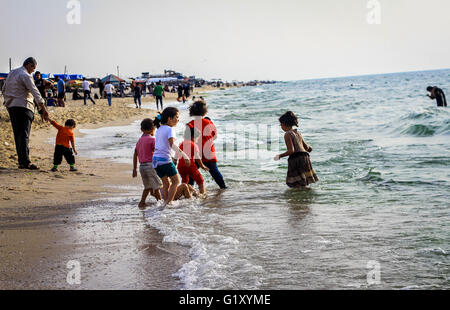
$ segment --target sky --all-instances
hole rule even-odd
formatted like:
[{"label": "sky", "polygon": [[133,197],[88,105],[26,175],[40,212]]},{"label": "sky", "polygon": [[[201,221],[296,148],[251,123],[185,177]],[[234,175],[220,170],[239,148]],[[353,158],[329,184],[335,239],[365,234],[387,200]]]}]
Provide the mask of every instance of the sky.
[{"label": "sky", "polygon": [[[83,74],[90,77],[102,77],[110,73],[116,74],[119,65],[121,77],[137,77],[143,72],[160,73],[168,69],[208,79],[219,78],[226,80],[292,80],[450,68],[450,1],[444,0],[224,0],[50,0],[0,0],[0,72],[8,72],[10,56],[14,67],[19,67],[27,56],[34,56],[38,62],[38,70],[45,73],[63,73],[66,65],[69,73]],[[66,8],[71,2],[80,3],[79,24],[70,23],[74,7]]]}]

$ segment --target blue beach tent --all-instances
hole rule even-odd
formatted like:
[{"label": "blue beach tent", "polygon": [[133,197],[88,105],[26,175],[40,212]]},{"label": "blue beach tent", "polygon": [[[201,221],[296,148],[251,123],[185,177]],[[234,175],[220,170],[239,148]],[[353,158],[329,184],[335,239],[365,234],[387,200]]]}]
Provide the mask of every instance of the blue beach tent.
[{"label": "blue beach tent", "polygon": [[66,74],[54,74],[55,77],[59,77],[60,79],[69,80],[79,80],[83,79],[84,76],[80,74],[70,74],[72,75]]}]

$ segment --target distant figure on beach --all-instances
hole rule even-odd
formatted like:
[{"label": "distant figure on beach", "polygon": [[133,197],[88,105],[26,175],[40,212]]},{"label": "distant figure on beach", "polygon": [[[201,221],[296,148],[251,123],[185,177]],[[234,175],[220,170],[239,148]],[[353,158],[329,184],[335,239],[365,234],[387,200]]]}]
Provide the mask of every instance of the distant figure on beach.
[{"label": "distant figure on beach", "polygon": [[285,133],[284,138],[286,144],[287,150],[286,152],[275,156],[273,159],[277,161],[284,157],[289,156],[288,163],[288,169],[286,183],[290,188],[305,188],[306,186],[319,180],[311,164],[309,156],[309,152],[312,152],[312,146],[307,145],[299,131],[297,129],[293,129],[294,126],[298,127],[298,120],[294,112],[288,111],[279,118],[280,126]]},{"label": "distant figure on beach", "polygon": [[157,127],[155,149],[152,160],[152,165],[161,179],[163,184],[162,194],[165,204],[169,204],[174,200],[177,190],[179,182],[178,172],[173,162],[171,155],[171,150],[175,151],[177,156],[182,156],[185,161],[186,166],[190,166],[190,158],[182,151],[178,147],[175,143],[176,138],[173,129],[177,124],[179,120],[179,112],[177,108],[173,107],[168,107],[160,114],[155,118],[154,123]]},{"label": "distant figure on beach", "polygon": [[202,162],[199,149],[197,145],[201,136],[201,132],[197,129],[193,127],[186,126],[184,137],[184,141],[178,147],[189,156],[191,165],[186,166],[184,159],[181,157],[179,157],[178,162],[178,171],[182,179],[182,183],[188,184],[191,179],[197,183],[200,193],[204,195],[205,191],[204,180],[199,170],[201,168],[206,171],[210,171]]},{"label": "distant figure on beach", "polygon": [[84,98],[83,96],[84,101],[84,105],[88,104],[86,102],[87,99],[91,100],[92,103],[95,104],[95,101],[92,99],[91,94],[91,88],[90,83],[85,79],[87,78],[83,78],[82,87],[84,94]]},{"label": "distant figure on beach", "polygon": [[[212,176],[214,180],[221,189],[227,189],[224,179],[217,166],[217,160],[215,152],[214,140],[217,139],[217,130],[212,121],[206,118],[206,116],[208,109],[206,102],[202,100],[198,100],[189,109],[190,116],[194,119],[188,123],[187,126],[194,127],[202,133],[202,139],[198,143],[198,147],[201,153],[202,162],[209,170],[210,175]],[[193,185],[193,180],[190,179],[190,184]]]},{"label": "distant figure on beach", "polygon": [[141,91],[144,98],[146,97],[147,91],[146,83],[144,81],[141,85],[140,83],[141,89]]},{"label": "distant figure on beach", "polygon": [[124,98],[125,94],[124,96],[125,88],[125,84],[124,82],[120,82],[120,87],[119,85],[120,89],[120,94],[121,98]]},{"label": "distant figure on beach", "polygon": [[98,82],[99,93],[100,99],[103,99],[104,97],[104,89],[105,85],[100,79]]},{"label": "distant figure on beach", "polygon": [[65,97],[66,88],[65,90],[65,84],[64,80],[59,78],[60,77],[56,77],[55,79],[57,83],[58,101],[58,106],[61,107],[65,107],[65,101],[64,103]]},{"label": "distant figure on beach", "polygon": [[47,96],[46,102],[47,106],[56,106],[57,104],[57,98],[55,97],[49,96],[48,98]]},{"label": "distant figure on beach", "polygon": [[428,88],[427,86],[427,91],[431,93],[426,95],[432,100],[436,99],[438,108],[439,107],[446,107],[447,105],[447,103],[445,95],[442,89],[441,89],[436,86],[432,87],[433,86],[429,86]]},{"label": "distant figure on beach", "polygon": [[43,121],[48,121],[48,113],[46,109],[44,100],[34,82],[32,75],[37,66],[37,62],[33,57],[29,57],[24,62],[22,67],[12,70],[8,75],[2,88],[2,92],[4,99],[4,104],[8,111],[13,131],[18,161],[19,169],[23,169],[36,170],[40,168],[31,163],[29,155],[29,139],[31,130],[31,126],[34,119],[35,109],[36,105]]},{"label": "distant figure on beach", "polygon": [[115,88],[111,82],[107,82],[105,86],[105,90],[107,99],[108,101],[108,105],[111,106],[112,104],[112,97],[115,90]]},{"label": "distant figure on beach", "polygon": [[70,171],[78,171],[75,167],[75,158],[73,154],[78,155],[75,146],[73,128],[74,130],[76,126],[76,122],[72,119],[67,119],[64,126],[59,125],[56,121],[49,118],[50,123],[55,127],[58,131],[56,139],[54,155],[53,167],[50,171],[54,172],[58,171],[58,167],[62,162],[63,155],[70,167]]},{"label": "distant figure on beach", "polygon": [[183,87],[181,83],[179,86],[178,84],[177,93],[178,94],[177,101],[179,102],[183,101],[184,104],[186,100],[186,99],[183,95]]},{"label": "distant figure on beach", "polygon": [[72,100],[75,100],[73,101],[78,100],[85,98],[80,96],[82,95],[79,95],[78,88],[75,88],[73,91],[72,96]]},{"label": "distant figure on beach", "polygon": [[148,92],[149,96],[153,96],[153,86],[151,85],[154,83],[152,83],[148,85],[147,84],[148,90]]},{"label": "distant figure on beach", "polygon": [[147,118],[141,122],[141,127],[142,135],[136,145],[133,158],[133,171],[132,176],[137,178],[137,160],[140,163],[139,170],[142,180],[144,188],[139,206],[142,210],[146,205],[146,200],[149,194],[153,195],[157,200],[161,199],[160,189],[162,186],[162,181],[161,181],[152,165],[152,160],[155,149],[155,144],[156,140],[154,136],[156,128],[152,120]]},{"label": "distant figure on beach", "polygon": [[184,96],[186,99],[187,100],[190,96],[190,84],[188,83],[184,85]]},{"label": "distant figure on beach", "polygon": [[46,90],[51,88],[54,86],[50,82],[42,78],[41,72],[37,71],[34,76],[35,80],[34,81],[36,86],[40,93],[42,98],[45,100],[47,96],[46,91]]},{"label": "distant figure on beach", "polygon": [[160,112],[158,103],[160,103],[161,107],[161,110],[163,110],[163,97],[165,97],[165,93],[164,89],[161,84],[161,81],[158,81],[156,87],[154,88],[153,93],[156,99],[156,103],[157,109]]},{"label": "distant figure on beach", "polygon": [[[136,106],[136,108],[141,108],[141,89],[140,85],[135,85],[134,88],[134,102]],[[138,104],[139,102],[139,106]]]}]

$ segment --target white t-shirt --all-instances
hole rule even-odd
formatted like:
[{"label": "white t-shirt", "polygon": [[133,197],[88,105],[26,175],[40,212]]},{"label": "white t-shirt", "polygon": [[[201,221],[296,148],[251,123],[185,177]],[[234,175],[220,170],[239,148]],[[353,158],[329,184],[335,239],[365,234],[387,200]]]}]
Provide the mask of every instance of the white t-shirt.
[{"label": "white t-shirt", "polygon": [[82,87],[84,91],[86,91],[90,90],[90,85],[88,81],[83,81],[82,83]]},{"label": "white t-shirt", "polygon": [[104,89],[107,95],[108,94],[112,94],[114,89],[114,86],[111,84],[107,84]]},{"label": "white t-shirt", "polygon": [[172,162],[171,155],[171,149],[169,141],[170,137],[176,139],[176,137],[172,127],[165,125],[161,125],[157,130],[155,136],[156,140],[155,145],[155,150],[153,156],[153,161],[155,166],[166,164]]}]

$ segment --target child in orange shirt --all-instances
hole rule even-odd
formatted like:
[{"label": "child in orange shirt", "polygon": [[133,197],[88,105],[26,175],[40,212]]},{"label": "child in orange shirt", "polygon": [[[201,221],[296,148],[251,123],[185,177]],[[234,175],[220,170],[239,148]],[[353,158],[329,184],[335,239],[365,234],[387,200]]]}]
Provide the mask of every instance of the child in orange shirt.
[{"label": "child in orange shirt", "polygon": [[56,143],[55,147],[53,167],[51,171],[55,172],[58,171],[58,165],[60,165],[62,161],[63,155],[70,166],[70,171],[78,171],[75,167],[75,158],[73,154],[78,155],[75,147],[73,130],[76,126],[76,122],[72,119],[67,119],[63,127],[53,120],[49,119],[50,123],[59,131],[56,138]]}]

